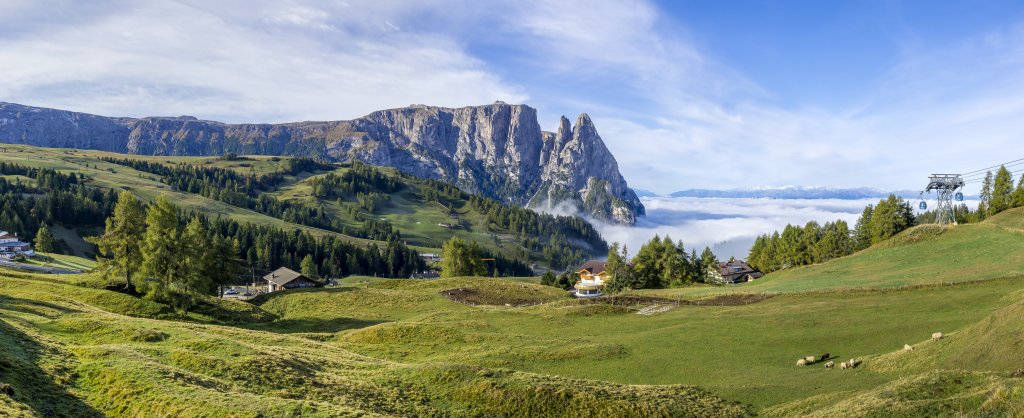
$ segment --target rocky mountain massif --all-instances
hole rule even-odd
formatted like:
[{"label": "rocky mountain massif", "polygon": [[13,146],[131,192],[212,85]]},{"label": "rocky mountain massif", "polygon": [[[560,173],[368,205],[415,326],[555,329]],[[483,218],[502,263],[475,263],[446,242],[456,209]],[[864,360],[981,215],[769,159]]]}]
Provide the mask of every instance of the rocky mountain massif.
[{"label": "rocky mountain massif", "polygon": [[219,155],[227,153],[318,157],[332,161],[356,159],[370,164],[394,167],[415,176],[445,180],[469,191],[519,205],[541,208],[568,205],[601,220],[632,225],[645,208],[619,172],[616,161],[605,145],[588,115],[582,113],[573,125],[563,116],[556,132],[541,131],[535,109],[525,105],[494,104],[453,109],[421,105],[378,111],[354,120],[273,124],[229,124],[186,116],[174,117],[115,118],[0,102],[0,143],[97,150],[148,155]]}]

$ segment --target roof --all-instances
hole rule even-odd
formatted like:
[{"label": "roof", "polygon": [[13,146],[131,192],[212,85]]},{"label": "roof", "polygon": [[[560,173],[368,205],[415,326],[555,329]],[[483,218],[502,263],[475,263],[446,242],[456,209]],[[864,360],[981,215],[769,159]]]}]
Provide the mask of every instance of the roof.
[{"label": "roof", "polygon": [[[731,261],[719,263],[719,271],[722,276],[728,276],[732,275],[753,273],[757,271],[752,268],[746,263],[744,261],[736,260],[731,260]],[[739,267],[738,271],[732,267]]]},{"label": "roof", "polygon": [[585,270],[592,274],[598,274],[605,271],[607,263],[607,261],[601,260],[589,260],[582,265],[576,272],[580,272]]},{"label": "roof", "polygon": [[263,277],[267,281],[276,285],[284,285],[301,277],[306,278],[300,273],[285,267],[282,267]]},{"label": "roof", "polygon": [[9,232],[0,230],[0,239],[18,238],[17,237],[17,235]]}]

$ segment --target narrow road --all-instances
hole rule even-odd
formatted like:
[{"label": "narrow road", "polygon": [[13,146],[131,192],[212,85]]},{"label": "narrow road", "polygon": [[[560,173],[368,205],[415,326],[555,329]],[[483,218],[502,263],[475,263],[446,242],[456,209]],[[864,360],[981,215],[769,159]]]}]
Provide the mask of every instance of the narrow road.
[{"label": "narrow road", "polygon": [[58,268],[37,266],[18,263],[4,260],[0,260],[0,266],[12,267],[21,269],[42,272],[52,274],[77,274],[82,272],[69,270]]}]

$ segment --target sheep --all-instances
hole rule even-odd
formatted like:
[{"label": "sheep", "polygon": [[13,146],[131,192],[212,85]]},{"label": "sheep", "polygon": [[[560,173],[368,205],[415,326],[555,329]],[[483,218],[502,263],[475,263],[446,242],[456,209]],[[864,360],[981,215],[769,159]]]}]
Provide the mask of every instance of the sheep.
[{"label": "sheep", "polygon": [[858,366],[861,362],[858,360],[854,358],[851,358],[849,361],[849,368],[854,368]]},{"label": "sheep", "polygon": [[824,361],[829,359],[831,357],[829,353],[824,353],[824,354],[820,356],[820,361]]},{"label": "sheep", "polygon": [[940,340],[944,337],[942,332],[936,332],[932,334],[932,340]]},{"label": "sheep", "polygon": [[840,369],[842,369],[844,370],[849,368],[850,367],[847,362],[842,362],[840,365]]},{"label": "sheep", "polygon": [[804,359],[799,359],[797,362],[797,366],[806,366],[807,364],[806,360]]},{"label": "sheep", "polygon": [[905,344],[903,348],[903,349],[905,352],[909,352],[914,351],[914,347],[908,344]]},{"label": "sheep", "polygon": [[803,359],[805,360],[807,364],[812,364],[816,362],[817,361],[817,357],[813,356],[807,356]]},{"label": "sheep", "polygon": [[834,361],[829,361],[824,364],[824,368],[827,369],[832,369],[836,366],[835,365]]}]

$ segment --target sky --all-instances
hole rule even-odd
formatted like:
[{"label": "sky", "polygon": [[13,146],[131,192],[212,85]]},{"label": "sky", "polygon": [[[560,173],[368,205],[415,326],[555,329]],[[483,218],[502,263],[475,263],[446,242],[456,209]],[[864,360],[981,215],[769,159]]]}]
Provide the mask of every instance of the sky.
[{"label": "sky", "polygon": [[0,0],[0,101],[118,116],[187,115],[228,122],[279,122],[355,118],[380,109],[422,104],[456,107],[504,101],[537,107],[542,129],[554,130],[559,117],[589,113],[631,187],[663,193],[692,188],[778,187],[787,185],[921,189],[930,173],[961,173],[1024,157],[1024,4],[1011,1],[626,1],[543,0],[443,1],[166,0],[146,1]]}]

